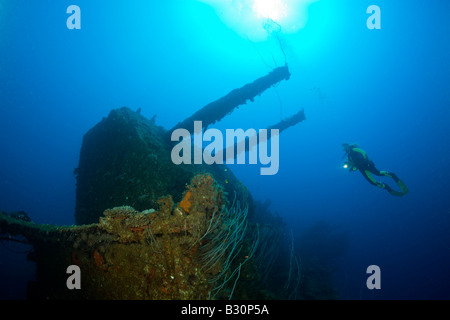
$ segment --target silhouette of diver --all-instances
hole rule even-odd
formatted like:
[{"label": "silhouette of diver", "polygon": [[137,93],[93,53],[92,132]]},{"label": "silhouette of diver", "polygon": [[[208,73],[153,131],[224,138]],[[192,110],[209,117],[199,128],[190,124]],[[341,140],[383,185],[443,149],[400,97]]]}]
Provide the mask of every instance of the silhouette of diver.
[{"label": "silhouette of diver", "polygon": [[[398,196],[402,196],[406,195],[409,191],[405,184],[398,178],[396,174],[391,172],[385,171],[381,171],[376,168],[374,162],[368,158],[366,152],[359,148],[357,144],[351,144],[345,143],[342,145],[347,157],[347,162],[344,164],[344,168],[349,168],[349,171],[354,171],[359,170],[366,179],[373,185],[387,190],[391,195]],[[372,174],[379,176],[385,176],[393,179],[402,191],[402,192],[397,191],[393,190],[390,186],[385,183],[375,180],[372,176]]]}]

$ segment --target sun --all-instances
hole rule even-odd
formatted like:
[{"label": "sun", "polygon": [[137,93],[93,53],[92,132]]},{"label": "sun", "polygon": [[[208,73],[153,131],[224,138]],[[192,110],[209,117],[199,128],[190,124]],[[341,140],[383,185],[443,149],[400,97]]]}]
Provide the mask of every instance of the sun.
[{"label": "sun", "polygon": [[252,8],[255,13],[260,17],[273,20],[274,21],[278,21],[283,18],[287,16],[287,6],[283,0],[253,0],[253,4]]}]

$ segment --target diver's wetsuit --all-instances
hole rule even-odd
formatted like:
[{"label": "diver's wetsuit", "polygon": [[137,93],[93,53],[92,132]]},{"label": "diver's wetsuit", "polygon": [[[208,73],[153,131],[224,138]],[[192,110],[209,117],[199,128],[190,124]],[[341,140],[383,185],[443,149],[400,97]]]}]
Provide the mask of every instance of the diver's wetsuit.
[{"label": "diver's wetsuit", "polygon": [[[349,149],[347,151],[349,171],[354,171],[358,169],[367,181],[373,185],[387,190],[391,194],[397,196],[403,196],[409,192],[405,184],[398,178],[396,174],[389,172],[385,171],[381,171],[376,168],[374,162],[368,158],[366,152],[361,149],[354,146],[349,146]],[[401,188],[402,192],[394,191],[390,186],[385,183],[375,180],[372,176],[372,174],[379,176],[384,176],[388,177],[393,178],[397,185]]]}]

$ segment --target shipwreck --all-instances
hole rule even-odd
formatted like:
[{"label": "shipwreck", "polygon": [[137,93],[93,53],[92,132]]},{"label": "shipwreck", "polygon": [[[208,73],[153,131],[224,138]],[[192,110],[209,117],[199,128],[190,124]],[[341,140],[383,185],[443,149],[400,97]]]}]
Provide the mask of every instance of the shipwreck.
[{"label": "shipwreck", "polygon": [[[206,128],[233,112],[238,107],[244,105],[281,81],[289,79],[290,73],[287,66],[283,66],[205,106],[169,130],[156,125],[154,119],[149,119],[126,107],[114,110],[84,135],[80,153],[79,165],[74,172],[76,176],[76,191],[75,226],[37,225],[24,215],[0,213],[0,233],[2,241],[17,239],[32,245],[33,251],[28,257],[36,263],[36,281],[30,283],[27,297],[37,299],[265,299],[298,297],[299,271],[294,261],[293,252],[281,218],[271,213],[259,203],[254,201],[248,191],[225,165],[198,165],[174,164],[171,160],[170,151],[174,143],[170,137],[172,132],[179,128],[193,129],[194,121],[201,121]],[[77,265],[81,272],[81,289],[69,289],[67,285],[67,266]],[[269,127],[282,131],[304,120],[304,113],[301,109],[297,114]]]}]

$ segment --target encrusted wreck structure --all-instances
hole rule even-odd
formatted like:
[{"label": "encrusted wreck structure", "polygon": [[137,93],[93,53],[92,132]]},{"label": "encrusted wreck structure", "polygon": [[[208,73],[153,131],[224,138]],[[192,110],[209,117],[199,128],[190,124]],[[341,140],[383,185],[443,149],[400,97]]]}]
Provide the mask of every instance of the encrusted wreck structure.
[{"label": "encrusted wreck structure", "polygon": [[[290,285],[289,290],[269,286],[283,273],[295,284],[296,273],[292,255],[283,263],[275,258],[284,252],[289,256],[289,243],[285,240],[283,222],[278,217],[259,214],[255,204],[245,188],[224,165],[175,165],[170,159],[170,133],[177,128],[192,125],[194,120],[201,120],[206,127],[232,112],[237,107],[251,101],[265,90],[290,76],[287,66],[273,70],[267,75],[230,93],[196,112],[170,130],[157,126],[154,122],[127,108],[112,110],[110,114],[85,134],[81,148],[79,165],[75,172],[77,179],[75,219],[77,226],[37,225],[16,215],[0,214],[0,233],[9,237],[20,237],[33,246],[34,250],[30,257],[36,264],[37,280],[30,287],[29,298],[120,299],[230,299],[284,298],[295,297],[298,285]],[[69,290],[66,284],[67,268],[70,264],[80,266],[82,289]],[[306,119],[301,111],[295,115],[271,127],[283,130]],[[269,275],[272,269],[277,268],[277,275]]]},{"label": "encrusted wreck structure", "polygon": [[[77,226],[63,227],[51,225],[39,225],[1,214],[1,227],[3,232],[6,227],[9,234],[15,236],[20,234],[33,243],[34,249],[33,258],[36,262],[38,283],[30,290],[31,297],[58,299],[62,298],[93,299],[202,299],[232,297],[232,292],[227,284],[235,269],[241,271],[255,252],[258,242],[258,229],[253,237],[246,237],[249,226],[247,222],[248,208],[245,201],[236,199],[233,204],[227,204],[223,189],[217,184],[210,174],[196,175],[184,192],[182,200],[175,205],[171,196],[161,197],[158,201],[159,209],[139,212],[128,206],[117,207],[106,210],[98,223]],[[70,265],[81,266],[81,290],[68,290],[66,283],[69,275],[65,272]]]}]

